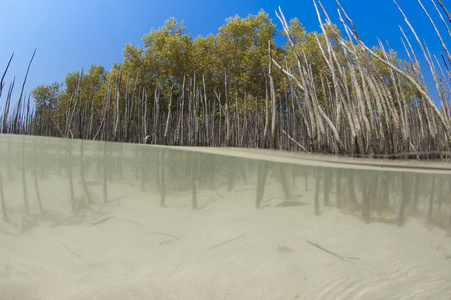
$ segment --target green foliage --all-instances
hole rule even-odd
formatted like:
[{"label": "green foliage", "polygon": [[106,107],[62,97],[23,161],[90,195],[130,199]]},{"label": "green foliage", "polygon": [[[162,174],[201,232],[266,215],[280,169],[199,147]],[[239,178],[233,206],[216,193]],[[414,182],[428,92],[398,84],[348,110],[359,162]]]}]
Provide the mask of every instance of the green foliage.
[{"label": "green foliage", "polygon": [[274,38],[277,32],[274,25],[268,15],[261,10],[256,16],[250,15],[244,19],[237,16],[227,19],[227,23],[219,29],[216,41],[216,53],[218,60],[218,68],[217,72],[221,72],[231,80],[239,83],[241,88],[251,93],[261,97],[265,95],[265,81],[264,77],[269,63],[268,48],[268,43],[271,42],[271,47],[275,49],[275,43]]},{"label": "green foliage", "polygon": [[[62,84],[53,83],[52,86],[39,86],[33,90],[32,95],[35,100],[37,111],[42,110],[42,107],[47,107],[47,109],[52,111],[55,118],[58,119],[64,118],[69,110],[73,109],[76,101],[80,101],[79,105],[82,107],[82,111],[89,108],[93,105],[98,109],[101,105],[102,95],[100,91],[108,74],[102,66],[92,65],[87,74],[84,74],[80,71],[72,72],[66,75],[65,80],[65,89],[61,90]],[[44,101],[41,99],[48,99],[50,100]],[[45,95],[51,95],[46,98]]]},{"label": "green foliage", "polygon": [[172,82],[181,82],[184,75],[192,69],[190,62],[192,40],[191,35],[185,34],[185,30],[183,22],[178,23],[175,18],[171,18],[166,21],[166,24],[157,30],[153,30],[147,35],[143,37],[143,41],[145,49],[144,62],[144,67],[155,77],[159,83],[163,83],[167,81]]},{"label": "green foliage", "polygon": [[31,94],[35,100],[36,110],[36,114],[49,114],[53,115],[58,107],[60,103],[60,95],[61,91],[60,90],[64,84],[55,82],[50,85],[40,85],[36,87],[32,90]]}]

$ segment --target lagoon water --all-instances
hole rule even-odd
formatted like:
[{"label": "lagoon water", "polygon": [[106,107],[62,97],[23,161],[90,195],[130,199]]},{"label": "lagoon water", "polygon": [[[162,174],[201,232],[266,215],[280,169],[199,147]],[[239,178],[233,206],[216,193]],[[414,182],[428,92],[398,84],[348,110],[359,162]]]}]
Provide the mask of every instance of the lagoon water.
[{"label": "lagoon water", "polygon": [[0,188],[1,192],[0,251],[0,299],[449,299],[451,292],[451,164],[443,162],[368,160],[275,151],[240,149],[171,147],[8,135],[0,135]]}]

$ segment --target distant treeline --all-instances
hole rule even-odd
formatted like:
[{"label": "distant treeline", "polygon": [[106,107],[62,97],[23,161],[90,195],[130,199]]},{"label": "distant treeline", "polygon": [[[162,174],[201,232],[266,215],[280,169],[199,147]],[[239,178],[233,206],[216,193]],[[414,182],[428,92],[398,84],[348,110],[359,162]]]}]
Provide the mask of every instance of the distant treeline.
[{"label": "distant treeline", "polygon": [[[124,60],[107,72],[102,66],[92,65],[86,73],[82,70],[67,74],[64,82],[38,86],[31,92],[35,105],[30,105],[30,99],[21,95],[17,105],[11,109],[11,93],[14,83],[10,87],[0,118],[1,132],[111,141],[143,143],[145,136],[151,144],[202,146],[253,147],[352,155],[396,155],[400,153],[416,153],[450,151],[451,106],[449,81],[451,57],[443,42],[445,55],[440,58],[429,55],[427,48],[416,35],[413,27],[408,24],[419,44],[434,76],[442,110],[436,107],[426,87],[417,57],[406,34],[402,38],[410,61],[397,59],[397,53],[380,43],[377,47],[368,47],[361,41],[353,24],[343,8],[339,10],[344,32],[340,32],[321,7],[317,7],[318,18],[322,21],[326,15],[326,23],[320,23],[322,32],[306,32],[297,18],[287,22],[281,11],[277,14],[287,41],[285,45],[276,45],[275,38],[278,34],[275,25],[264,11],[244,18],[230,17],[216,35],[192,37],[186,33],[183,23],[171,18],[165,25],[143,37],[144,48],[129,44],[123,50]],[[451,16],[439,0],[435,14]]]}]

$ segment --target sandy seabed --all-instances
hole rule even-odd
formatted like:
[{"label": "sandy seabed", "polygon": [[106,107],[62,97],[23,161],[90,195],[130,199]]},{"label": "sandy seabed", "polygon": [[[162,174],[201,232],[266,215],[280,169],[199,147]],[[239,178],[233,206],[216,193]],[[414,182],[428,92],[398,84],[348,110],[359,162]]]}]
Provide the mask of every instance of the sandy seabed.
[{"label": "sandy seabed", "polygon": [[[359,217],[331,207],[324,207],[320,216],[314,216],[311,192],[296,196],[305,205],[278,207],[284,200],[280,198],[280,186],[275,182],[266,185],[264,202],[261,209],[255,209],[255,184],[235,186],[230,193],[225,186],[211,190],[199,188],[198,193],[199,210],[191,209],[191,191],[176,191],[166,194],[167,208],[160,207],[160,194],[150,191],[142,191],[138,185],[128,182],[119,182],[108,187],[112,201],[107,205],[100,205],[101,183],[90,185],[92,198],[99,203],[73,217],[49,209],[46,215],[34,214],[24,216],[20,204],[8,206],[10,222],[0,221],[0,299],[451,299],[451,238],[444,230],[426,225],[422,219],[410,218],[403,227],[382,223],[365,224]],[[52,179],[40,181],[42,197],[47,205],[52,201],[68,210],[67,182]],[[18,182],[16,188],[10,186],[10,191],[20,191],[22,186]],[[20,197],[7,192],[5,198]]]}]

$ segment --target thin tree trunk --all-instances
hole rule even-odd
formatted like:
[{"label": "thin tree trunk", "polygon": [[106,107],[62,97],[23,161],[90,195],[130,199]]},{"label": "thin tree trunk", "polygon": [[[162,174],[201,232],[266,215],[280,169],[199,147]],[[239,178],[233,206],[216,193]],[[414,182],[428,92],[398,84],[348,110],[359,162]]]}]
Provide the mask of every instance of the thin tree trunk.
[{"label": "thin tree trunk", "polygon": [[172,105],[173,91],[174,85],[172,85],[171,89],[169,102],[168,105],[168,113],[165,128],[163,143],[164,145],[168,145],[168,141],[167,139],[170,121],[172,116]]},{"label": "thin tree trunk", "polygon": [[271,103],[272,112],[271,115],[271,146],[272,150],[277,148],[276,141],[276,120],[277,122],[276,111],[277,107],[276,106],[276,96],[273,77],[272,76],[272,55],[271,46],[271,42],[269,39],[268,43],[269,61],[269,74],[268,72],[269,80],[270,93]]}]

